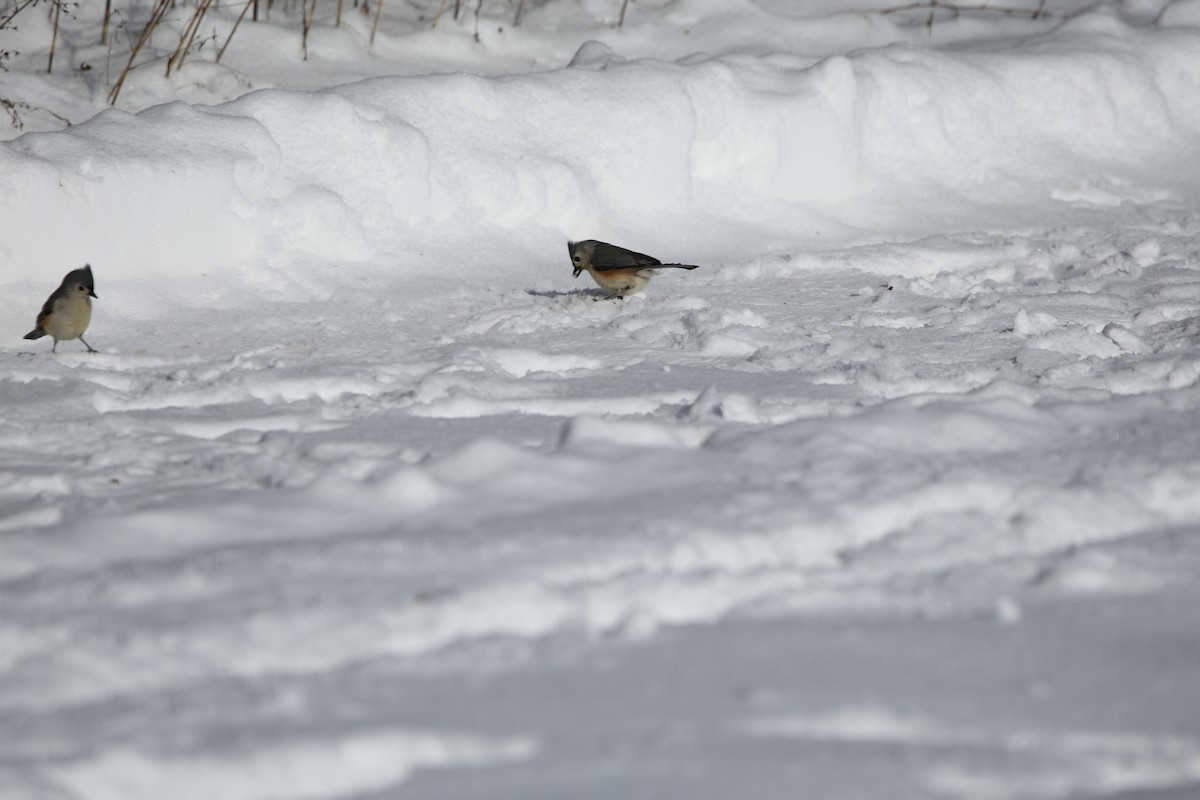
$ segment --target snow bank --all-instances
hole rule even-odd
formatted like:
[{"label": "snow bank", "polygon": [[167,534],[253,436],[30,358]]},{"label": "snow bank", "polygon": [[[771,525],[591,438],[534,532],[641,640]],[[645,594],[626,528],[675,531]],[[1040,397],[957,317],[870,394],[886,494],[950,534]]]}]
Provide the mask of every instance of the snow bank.
[{"label": "snow bank", "polygon": [[482,247],[497,269],[526,278],[557,266],[564,239],[583,236],[647,243],[688,261],[768,250],[787,252],[819,242],[870,240],[951,226],[983,211],[1002,223],[1035,222],[1049,198],[1067,208],[1105,209],[1129,197],[1184,202],[1195,196],[1197,160],[1179,157],[1200,147],[1200,33],[1189,29],[1134,29],[1098,11],[1004,52],[943,53],[899,45],[814,62],[796,56],[728,57],[678,63],[621,60],[601,47],[589,49],[576,67],[539,74],[492,78],[456,75],[377,79],[319,92],[260,91],[215,108],[164,105],[133,116],[114,110],[66,132],[28,135],[0,146],[0,272],[6,279],[44,279],[67,265],[90,261],[108,278],[211,272],[261,281],[316,264],[374,263],[414,279],[466,276]]}]

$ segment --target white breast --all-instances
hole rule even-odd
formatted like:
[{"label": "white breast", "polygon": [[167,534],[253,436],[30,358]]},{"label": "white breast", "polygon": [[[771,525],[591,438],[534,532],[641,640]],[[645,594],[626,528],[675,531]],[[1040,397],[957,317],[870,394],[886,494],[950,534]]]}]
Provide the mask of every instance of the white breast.
[{"label": "white breast", "polygon": [[46,332],[57,340],[67,340],[76,339],[85,332],[90,321],[91,308],[90,297],[80,294],[59,300],[55,305],[53,313],[46,322],[45,327]]}]

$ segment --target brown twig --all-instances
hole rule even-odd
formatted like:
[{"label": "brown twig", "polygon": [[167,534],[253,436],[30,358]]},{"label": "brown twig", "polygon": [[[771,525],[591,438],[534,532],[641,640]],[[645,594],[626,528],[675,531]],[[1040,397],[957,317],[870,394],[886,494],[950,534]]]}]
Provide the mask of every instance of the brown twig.
[{"label": "brown twig", "polygon": [[474,40],[477,44],[480,42],[479,29],[480,14],[483,0],[477,0],[477,4],[474,13]]},{"label": "brown twig", "polygon": [[108,41],[108,33],[111,14],[111,4],[112,0],[105,0],[105,7],[100,42],[103,45],[107,45]]},{"label": "brown twig", "polygon": [[181,69],[187,53],[190,49],[203,18],[211,4],[213,0],[197,0],[196,8],[191,19],[185,28],[181,35],[179,44],[168,60],[166,68],[166,76],[169,77],[173,69]]},{"label": "brown twig", "polygon": [[623,0],[620,11],[618,23],[617,28],[619,29],[623,27],[623,25],[629,0]]},{"label": "brown twig", "polygon": [[987,0],[977,4],[965,4],[940,0],[925,0],[921,2],[913,2],[902,5],[881,9],[879,13],[888,14],[923,9],[928,9],[929,13],[925,23],[929,35],[931,36],[937,12],[942,9],[951,12],[956,19],[959,14],[966,12],[991,12],[1012,15],[1029,15],[1033,20],[1054,15],[1044,10],[1046,0],[1040,0],[1037,9],[993,5]]},{"label": "brown twig", "polygon": [[1028,15],[1034,19],[1047,16],[1053,16],[1052,12],[1044,11],[1045,0],[1041,0],[1036,9],[1007,6],[999,6],[984,2],[976,4],[966,4],[941,0],[924,0],[920,2],[914,2],[882,9],[879,13],[888,14],[921,9],[929,9],[933,11],[942,9],[956,13],[969,12],[991,12],[1015,15]]},{"label": "brown twig", "polygon": [[302,44],[303,60],[308,61],[308,54],[307,41],[309,32],[312,26],[313,19],[315,15],[315,10],[316,0],[311,0],[311,3],[306,6],[304,4],[305,0],[301,0],[303,30],[302,35]]},{"label": "brown twig", "polygon": [[216,63],[219,63],[225,51],[232,39],[234,34],[240,25],[248,10],[253,6],[257,6],[257,0],[247,0],[247,3],[240,14],[230,32],[224,44],[219,49],[215,58]]},{"label": "brown twig", "polygon": [[4,98],[0,98],[0,108],[7,112],[12,126],[19,130],[24,130],[24,123],[19,114],[19,110],[30,111],[41,111],[59,120],[67,127],[71,127],[72,123],[64,117],[46,108],[19,101],[14,101]]},{"label": "brown twig", "polygon": [[441,0],[438,10],[433,19],[431,26],[432,30],[436,28],[448,4],[448,0]]},{"label": "brown twig", "polygon": [[526,0],[518,0],[512,25],[514,28],[519,26],[525,1]]},{"label": "brown twig", "polygon": [[383,0],[375,0],[376,4],[375,13],[369,39],[369,48],[373,48],[373,46],[379,24],[383,2]]},{"label": "brown twig", "polygon": [[29,7],[39,0],[25,0],[25,2],[18,2],[9,16],[0,21],[0,30],[4,29],[24,8]]},{"label": "brown twig", "polygon": [[154,29],[161,20],[172,0],[156,0],[156,4],[148,21],[131,53],[127,63],[108,95],[109,105],[115,105],[128,73],[132,70],[135,58],[151,36]]},{"label": "brown twig", "polygon": [[47,67],[47,74],[51,74],[55,52],[62,6],[62,0],[54,0],[55,6],[55,11],[52,38]]}]

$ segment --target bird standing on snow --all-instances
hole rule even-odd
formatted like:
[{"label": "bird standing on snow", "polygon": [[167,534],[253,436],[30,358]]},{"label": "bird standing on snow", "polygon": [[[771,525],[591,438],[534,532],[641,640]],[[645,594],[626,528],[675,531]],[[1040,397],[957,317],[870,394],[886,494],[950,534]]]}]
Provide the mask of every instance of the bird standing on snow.
[{"label": "bird standing on snow", "polygon": [[54,337],[52,352],[56,352],[57,343],[61,340],[79,339],[91,354],[97,352],[82,337],[90,321],[91,311],[91,298],[98,298],[94,291],[94,280],[89,264],[68,273],[57,290],[51,294],[37,317],[35,329],[23,337],[32,340],[48,335]]},{"label": "bird standing on snow", "polygon": [[568,242],[568,248],[574,267],[573,276],[577,278],[585,269],[600,287],[614,293],[609,297],[624,297],[642,290],[659,269],[665,268],[696,269],[698,265],[676,264],[663,264],[658,259],[620,247],[595,240],[587,240],[579,242]]}]

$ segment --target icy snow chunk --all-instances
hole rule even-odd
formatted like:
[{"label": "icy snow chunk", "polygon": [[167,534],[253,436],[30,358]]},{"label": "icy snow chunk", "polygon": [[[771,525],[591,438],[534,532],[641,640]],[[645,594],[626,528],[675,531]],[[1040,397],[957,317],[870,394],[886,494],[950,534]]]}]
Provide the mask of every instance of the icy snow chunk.
[{"label": "icy snow chunk", "polygon": [[569,67],[583,68],[595,70],[604,70],[609,64],[622,62],[627,60],[615,52],[611,46],[595,40],[588,40],[581,45],[568,64]]},{"label": "icy snow chunk", "polygon": [[1094,328],[1073,324],[1052,332],[1046,336],[1036,339],[1032,345],[1036,348],[1071,354],[1082,357],[1110,358],[1119,355],[1123,352],[1117,344]]},{"label": "icy snow chunk", "polygon": [[726,310],[721,313],[718,324],[722,327],[741,326],[757,328],[770,328],[770,322],[760,314],[748,308],[733,310]]},{"label": "icy snow chunk", "polygon": [[997,600],[994,607],[995,618],[998,623],[1006,625],[1011,625],[1019,623],[1022,619],[1023,613],[1019,604],[1012,597],[1002,597]]},{"label": "icy snow chunk", "polygon": [[516,378],[524,377],[532,373],[560,373],[583,369],[598,369],[603,365],[595,358],[567,353],[561,354],[551,354],[527,349],[514,348],[490,351],[484,355],[490,358],[503,371]]},{"label": "icy snow chunk", "polygon": [[1151,352],[1152,348],[1137,334],[1125,327],[1116,323],[1108,323],[1102,330],[1103,335],[1109,339],[1123,350],[1130,353],[1142,354]]},{"label": "icy snow chunk", "polygon": [[738,393],[731,393],[722,397],[720,404],[720,411],[722,418],[729,422],[753,424],[760,424],[768,420],[754,398],[744,394]]},{"label": "icy snow chunk", "polygon": [[1151,237],[1140,242],[1130,248],[1129,253],[1140,266],[1145,267],[1149,266],[1158,261],[1162,253],[1162,246],[1157,238]]},{"label": "icy snow chunk", "polygon": [[680,426],[670,426],[647,421],[607,420],[590,417],[579,417],[568,421],[564,428],[561,439],[561,446],[566,449],[598,444],[622,447],[637,447],[679,449],[693,449],[702,445],[711,432],[706,429]]},{"label": "icy snow chunk", "polygon": [[760,351],[759,344],[735,337],[723,334],[709,334],[700,337],[701,345],[698,351],[706,356],[725,358],[732,358],[749,357]]},{"label": "icy snow chunk", "polygon": [[764,421],[764,417],[755,400],[741,393],[719,393],[714,386],[708,386],[695,400],[680,411],[679,419],[691,422],[698,422],[714,418],[732,422],[759,424]]},{"label": "icy snow chunk", "polygon": [[724,416],[721,407],[721,399],[715,386],[710,385],[701,392],[693,402],[680,411],[679,417],[684,420],[695,421],[713,417],[720,418]]},{"label": "icy snow chunk", "polygon": [[1014,334],[1025,337],[1043,335],[1057,328],[1060,324],[1058,320],[1050,314],[1042,312],[1032,312],[1022,309],[1016,315],[1013,325]]},{"label": "icy snow chunk", "polygon": [[1189,387],[1197,383],[1200,378],[1200,361],[1190,361],[1179,365],[1172,369],[1168,376],[1168,384],[1172,389],[1177,389]]},{"label": "icy snow chunk", "polygon": [[416,467],[406,467],[380,482],[379,487],[389,500],[406,508],[422,509],[432,507],[446,498],[450,493],[421,469]]}]

